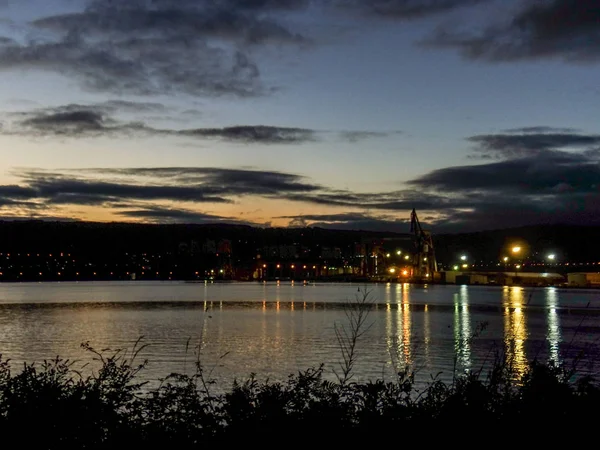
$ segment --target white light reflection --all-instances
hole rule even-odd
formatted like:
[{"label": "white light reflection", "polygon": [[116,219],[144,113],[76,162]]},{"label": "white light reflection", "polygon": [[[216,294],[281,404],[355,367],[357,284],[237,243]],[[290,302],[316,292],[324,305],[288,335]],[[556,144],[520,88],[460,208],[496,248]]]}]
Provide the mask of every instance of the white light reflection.
[{"label": "white light reflection", "polygon": [[469,308],[468,287],[463,285],[458,293],[454,294],[454,337],[455,355],[457,359],[458,366],[463,368],[467,372],[471,367],[471,325]]},{"label": "white light reflection", "polygon": [[404,284],[401,288],[397,285],[396,292],[395,306],[391,303],[386,303],[386,329],[388,352],[391,356],[396,370],[403,370],[408,366],[412,365],[411,340],[411,332],[412,324],[409,297],[409,284]]},{"label": "white light reflection", "polygon": [[524,290],[520,287],[513,287],[503,291],[503,301],[505,305],[504,324],[505,335],[504,339],[507,362],[514,370],[516,376],[522,377],[528,369],[528,365],[525,348],[525,342],[527,335],[524,305]]},{"label": "white light reflection", "polygon": [[561,336],[559,320],[557,311],[558,303],[558,294],[556,288],[549,288],[547,292],[547,326],[548,324],[547,338],[549,345],[549,360],[557,364],[560,364],[559,355],[559,347],[561,340]]}]

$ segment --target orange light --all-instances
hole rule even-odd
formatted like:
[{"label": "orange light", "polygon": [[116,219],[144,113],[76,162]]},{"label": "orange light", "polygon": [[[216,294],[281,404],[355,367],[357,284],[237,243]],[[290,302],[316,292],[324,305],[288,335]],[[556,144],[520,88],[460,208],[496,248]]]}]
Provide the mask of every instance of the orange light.
[{"label": "orange light", "polygon": [[280,264],[277,264],[276,268],[277,266],[278,270],[280,268]]},{"label": "orange light", "polygon": [[296,266],[292,264],[291,267],[291,269],[294,269],[295,267]]},{"label": "orange light", "polygon": [[308,267],[305,265],[302,267],[305,269]]},{"label": "orange light", "polygon": [[405,270],[401,273],[405,276],[408,275],[408,271],[406,270]]},{"label": "orange light", "polygon": [[262,267],[265,268],[268,266],[265,264],[264,263]]}]

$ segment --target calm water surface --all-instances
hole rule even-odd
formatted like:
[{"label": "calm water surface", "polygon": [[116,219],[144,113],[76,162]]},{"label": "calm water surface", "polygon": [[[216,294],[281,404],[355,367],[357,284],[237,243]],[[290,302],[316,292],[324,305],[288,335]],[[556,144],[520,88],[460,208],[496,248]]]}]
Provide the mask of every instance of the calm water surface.
[{"label": "calm water surface", "polygon": [[[329,377],[342,359],[333,327],[347,325],[344,304],[356,298],[365,287],[357,284],[225,283],[136,282],[41,283],[0,284],[0,352],[15,363],[39,361],[57,356],[87,362],[91,357],[80,348],[80,343],[88,341],[96,348],[130,348],[141,335],[148,345],[141,354],[150,361],[144,377],[155,379],[175,371],[191,371],[199,347],[202,363],[225,385],[255,372],[259,379],[285,379],[288,374],[324,363]],[[596,371],[594,365],[600,352],[600,292],[592,290],[566,290],[551,288],[452,286],[419,286],[396,284],[379,284],[366,287],[374,304],[367,319],[371,327],[359,344],[359,362],[355,372],[358,379],[384,377],[390,380],[396,371],[407,366],[417,370],[417,380],[425,381],[441,371],[441,377],[450,378],[454,370],[476,369],[492,360],[496,352],[504,352],[513,359],[518,371],[524,371],[531,359],[568,361],[583,352],[582,372]],[[472,338],[483,325],[484,330]]]}]

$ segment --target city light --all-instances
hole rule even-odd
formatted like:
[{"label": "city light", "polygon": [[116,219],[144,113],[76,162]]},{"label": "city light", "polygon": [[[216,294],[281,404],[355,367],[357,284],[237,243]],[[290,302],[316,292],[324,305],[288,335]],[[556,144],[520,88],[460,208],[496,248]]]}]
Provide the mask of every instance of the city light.
[{"label": "city light", "polygon": [[455,265],[453,268],[454,271],[455,269],[455,271],[459,269],[459,266]]},{"label": "city light", "polygon": [[391,273],[395,273],[396,269],[394,268],[390,268],[389,271]]},{"label": "city light", "polygon": [[408,260],[409,259],[409,255],[406,255],[405,258],[405,260]]},{"label": "city light", "polygon": [[509,258],[505,256],[503,259],[504,262],[506,262],[510,259]]},{"label": "city light", "polygon": [[399,249],[396,253],[397,255],[401,255],[402,251],[400,250]]},{"label": "city light", "polygon": [[408,272],[409,271],[405,270],[401,273],[405,276],[409,275],[408,274]]},{"label": "city light", "polygon": [[468,264],[464,264],[463,263],[462,268],[468,268]]},{"label": "city light", "polygon": [[517,269],[520,269],[521,267],[522,266],[518,264],[514,267]]},{"label": "city light", "polygon": [[387,253],[386,256],[388,258],[391,256],[390,253]]},{"label": "city light", "polygon": [[549,260],[555,260],[556,256],[555,254],[549,254],[548,257]]},{"label": "city light", "polygon": [[519,246],[516,246],[512,247],[512,252],[515,253],[519,253],[521,251],[521,247]]},{"label": "city light", "polygon": [[291,267],[291,269],[294,269],[295,267],[296,266],[292,264]]},{"label": "city light", "polygon": [[277,264],[276,267],[278,270],[280,268],[280,264]]},{"label": "city light", "polygon": [[466,261],[467,257],[466,255],[461,255],[460,258],[462,261]]}]

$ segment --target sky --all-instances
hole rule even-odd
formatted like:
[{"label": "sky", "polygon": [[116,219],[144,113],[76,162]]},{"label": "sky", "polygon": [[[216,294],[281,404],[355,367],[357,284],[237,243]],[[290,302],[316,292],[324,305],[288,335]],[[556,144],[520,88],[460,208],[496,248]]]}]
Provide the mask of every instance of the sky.
[{"label": "sky", "polygon": [[238,223],[264,227],[309,226],[408,233],[411,209],[434,232],[458,232],[543,224],[600,224],[600,0],[0,0],[0,219],[119,221],[151,223]]}]

